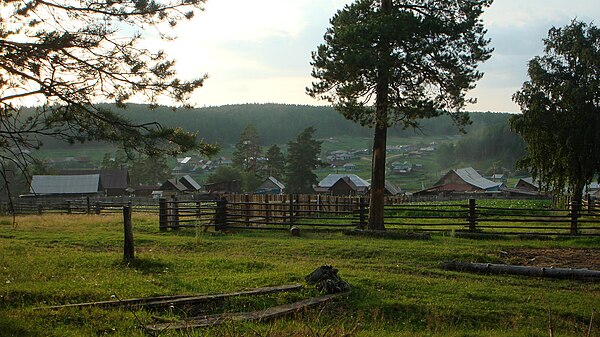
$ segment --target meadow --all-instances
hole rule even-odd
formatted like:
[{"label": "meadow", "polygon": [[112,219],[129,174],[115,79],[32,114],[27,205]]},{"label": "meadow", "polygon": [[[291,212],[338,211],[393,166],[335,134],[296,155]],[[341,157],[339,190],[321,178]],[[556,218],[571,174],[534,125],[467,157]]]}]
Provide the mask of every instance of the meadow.
[{"label": "meadow", "polygon": [[[502,275],[494,276],[445,271],[440,268],[441,261],[454,260],[472,262],[503,263],[503,252],[524,249],[531,251],[552,249],[598,253],[600,238],[592,237],[544,241],[519,239],[491,240],[475,240],[435,234],[431,240],[399,240],[346,236],[338,232],[302,232],[300,237],[293,237],[284,231],[242,231],[219,233],[194,229],[160,232],[156,215],[134,214],[136,260],[130,264],[122,263],[123,227],[121,215],[108,215],[49,215],[0,218],[0,336],[330,336],[548,336],[550,322],[556,336],[586,336],[593,313],[600,311],[600,284],[587,281],[561,280]],[[180,294],[208,294],[295,283],[305,284],[304,277],[320,265],[333,265],[352,287],[351,294],[323,307],[304,311],[292,316],[266,322],[230,323],[220,326],[196,330],[149,332],[142,327],[159,319],[181,318],[186,313],[115,309],[35,309],[51,305]],[[215,312],[246,311],[317,295],[308,285],[301,293],[237,299],[210,309]],[[591,336],[600,336],[600,318],[597,313],[591,323]]]}]

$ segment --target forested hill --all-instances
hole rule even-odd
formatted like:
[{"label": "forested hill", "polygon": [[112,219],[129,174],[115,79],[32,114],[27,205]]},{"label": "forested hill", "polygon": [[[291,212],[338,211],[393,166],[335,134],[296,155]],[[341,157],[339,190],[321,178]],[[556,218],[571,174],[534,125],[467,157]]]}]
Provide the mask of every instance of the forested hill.
[{"label": "forested hill", "polygon": [[[125,116],[135,121],[144,122],[156,121],[167,127],[179,126],[189,131],[198,132],[198,136],[209,142],[224,144],[234,144],[239,138],[240,132],[246,125],[251,124],[257,128],[263,144],[285,143],[293,139],[305,128],[311,126],[315,127],[317,131],[315,136],[319,138],[342,136],[371,137],[372,130],[360,126],[346,119],[331,107],[276,104],[249,104],[189,109],[178,109],[174,111],[167,107],[160,107],[152,111],[145,105],[140,105],[130,104],[126,110],[118,110]],[[457,129],[448,116],[422,121],[422,126],[420,130],[393,128],[388,132],[389,136],[414,136],[416,132],[431,136],[459,134]],[[496,113],[471,113],[471,119],[474,123],[466,129],[472,131],[491,126],[507,124],[510,114]]]}]

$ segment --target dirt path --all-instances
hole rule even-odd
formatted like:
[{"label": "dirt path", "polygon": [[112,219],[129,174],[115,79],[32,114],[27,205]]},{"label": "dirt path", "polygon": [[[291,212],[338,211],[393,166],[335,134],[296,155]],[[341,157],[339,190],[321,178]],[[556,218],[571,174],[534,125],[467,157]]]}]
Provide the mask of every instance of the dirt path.
[{"label": "dirt path", "polygon": [[504,263],[517,265],[543,267],[554,267],[571,268],[600,270],[600,249],[574,249],[570,248],[562,249],[551,248],[547,249],[544,248],[540,249],[525,248],[523,249],[510,249],[500,252],[500,256]]}]

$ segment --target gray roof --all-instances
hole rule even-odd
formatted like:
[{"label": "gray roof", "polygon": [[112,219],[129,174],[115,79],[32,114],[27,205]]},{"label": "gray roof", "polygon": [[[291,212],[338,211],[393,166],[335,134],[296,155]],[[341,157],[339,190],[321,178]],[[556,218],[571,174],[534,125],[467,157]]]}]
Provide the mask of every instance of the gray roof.
[{"label": "gray roof", "polygon": [[469,168],[455,169],[454,171],[462,180],[469,184],[484,190],[488,190],[502,186],[501,183],[494,182],[483,177],[474,169],[471,167],[467,167]]},{"label": "gray roof", "polygon": [[187,185],[187,186],[192,188],[197,191],[201,189],[203,187],[195,181],[191,176],[187,175],[184,176],[179,179],[179,180],[182,184]]},{"label": "gray roof", "polygon": [[385,183],[385,188],[389,193],[393,195],[397,195],[402,193],[401,189],[390,181],[386,180]]},{"label": "gray roof", "polygon": [[537,188],[541,187],[539,186],[541,185],[539,180],[537,179],[534,180],[533,177],[528,177],[524,178],[520,178],[515,185],[515,186],[518,185],[519,182],[522,181],[528,184]]},{"label": "gray roof", "polygon": [[282,190],[286,189],[285,188],[285,185],[279,181],[275,178],[271,176],[270,175],[267,179],[269,180],[279,188]]},{"label": "gray roof", "polygon": [[370,183],[365,180],[354,174],[330,174],[318,183],[318,187],[323,188],[329,188],[333,186],[337,181],[347,176],[357,187],[370,187]]},{"label": "gray roof", "polygon": [[100,174],[101,181],[102,183],[102,187],[106,189],[124,189],[128,187],[129,183],[129,177],[127,168],[122,168],[118,169],[94,169],[62,170],[58,171],[59,175],[83,175]]},{"label": "gray roof", "polygon": [[98,193],[100,186],[100,174],[90,174],[88,175],[35,175],[32,177],[30,193],[35,194],[89,194]]}]

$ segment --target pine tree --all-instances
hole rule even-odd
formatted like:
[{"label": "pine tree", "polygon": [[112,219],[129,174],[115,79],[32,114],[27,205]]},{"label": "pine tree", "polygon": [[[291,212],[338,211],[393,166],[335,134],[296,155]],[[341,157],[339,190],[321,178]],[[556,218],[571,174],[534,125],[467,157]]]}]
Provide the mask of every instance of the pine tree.
[{"label": "pine tree", "polygon": [[259,167],[259,159],[261,156],[261,152],[260,141],[257,129],[253,125],[249,124],[242,131],[239,139],[235,146],[235,150],[232,157],[233,164],[243,172],[250,172],[256,174]]},{"label": "pine tree", "polygon": [[318,157],[321,151],[321,146],[322,142],[313,139],[313,135],[316,130],[312,127],[308,127],[298,135],[296,141],[288,142],[288,160],[286,168],[286,190],[290,193],[299,193],[306,194],[313,193],[313,187],[317,182],[317,177],[313,171],[320,163]]},{"label": "pine tree", "polygon": [[267,150],[265,156],[267,160],[265,170],[266,176],[272,176],[279,180],[283,180],[285,172],[286,159],[280,148],[276,145],[271,145]]},{"label": "pine tree", "polygon": [[310,96],[329,101],[345,117],[364,126],[374,128],[374,137],[372,159],[371,200],[368,225],[370,229],[384,229],[385,152],[388,127],[396,124],[405,127],[418,127],[420,119],[438,116],[445,113],[449,114],[460,127],[468,123],[468,115],[460,110],[469,100],[465,98],[466,93],[483,74],[476,70],[478,64],[490,57],[491,49],[486,48],[489,41],[484,38],[485,30],[479,18],[485,8],[491,4],[491,0],[458,1],[454,0],[359,0],[336,13],[325,35],[325,41],[312,56],[313,76],[317,81],[306,91]]},{"label": "pine tree", "polygon": [[[203,85],[206,75],[200,74],[189,80],[179,79],[175,71],[175,64],[164,52],[145,48],[142,44],[143,31],[155,28],[165,39],[170,37],[163,33],[182,20],[191,19],[196,11],[202,10],[203,0],[144,1],[132,0],[32,1],[0,1],[1,22],[0,27],[0,169],[13,162],[22,172],[27,170],[28,157],[23,150],[42,147],[42,135],[72,143],[96,140],[117,143],[129,150],[137,150],[151,155],[179,153],[197,149],[208,154],[215,149],[198,141],[195,134],[185,132],[180,128],[165,128],[157,123],[136,123],[99,103],[113,103],[122,108],[134,98],[146,102],[151,109],[160,101],[168,101],[174,106],[185,106],[193,91]],[[35,109],[23,109],[22,105],[40,102]]]}]

